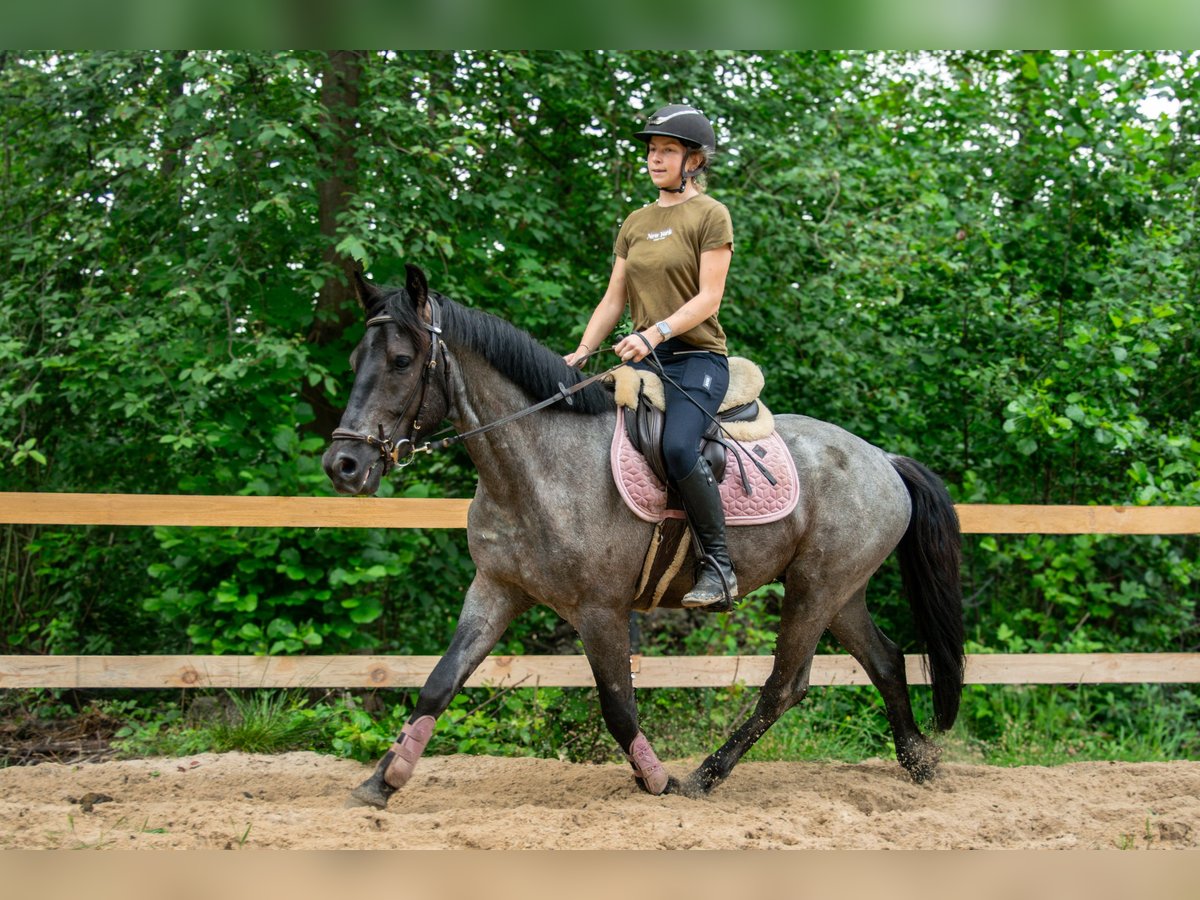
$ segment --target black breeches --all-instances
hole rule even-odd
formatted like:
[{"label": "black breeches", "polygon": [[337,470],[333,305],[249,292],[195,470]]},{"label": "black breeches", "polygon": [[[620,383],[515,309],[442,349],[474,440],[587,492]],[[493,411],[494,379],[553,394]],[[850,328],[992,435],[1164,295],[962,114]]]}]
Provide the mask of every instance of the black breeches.
[{"label": "black breeches", "polygon": [[[729,381],[728,361],[726,357],[716,353],[687,349],[688,345],[673,340],[662,343],[655,351],[669,380],[663,379],[666,406],[664,423],[663,452],[668,478],[673,482],[689,475],[699,458],[702,436],[725,397]],[[648,357],[634,367],[657,372],[652,359]]]}]

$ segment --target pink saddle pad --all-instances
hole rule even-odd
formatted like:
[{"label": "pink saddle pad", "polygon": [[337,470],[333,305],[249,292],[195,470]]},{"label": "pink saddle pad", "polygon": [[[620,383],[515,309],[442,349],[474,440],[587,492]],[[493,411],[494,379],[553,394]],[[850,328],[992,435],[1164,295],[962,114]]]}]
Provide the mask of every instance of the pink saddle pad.
[{"label": "pink saddle pad", "polygon": [[[776,480],[774,486],[747,458],[742,460],[751,488],[749,495],[743,488],[738,465],[729,452],[724,480],[719,486],[728,525],[763,524],[776,521],[790,514],[799,502],[799,487],[795,462],[779,434],[773,431],[768,438],[741,443],[746,452],[754,454]],[[631,445],[626,434],[622,415],[618,412],[610,453],[611,464],[616,485],[624,500],[634,514],[647,522],[658,522],[668,518],[685,518],[683,511],[667,508],[667,490],[654,474],[642,455]]]}]

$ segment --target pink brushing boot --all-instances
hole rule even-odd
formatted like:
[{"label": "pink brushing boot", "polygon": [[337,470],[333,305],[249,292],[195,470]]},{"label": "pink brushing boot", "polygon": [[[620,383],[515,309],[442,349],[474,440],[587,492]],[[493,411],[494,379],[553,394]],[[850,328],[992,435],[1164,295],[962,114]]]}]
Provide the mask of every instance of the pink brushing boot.
[{"label": "pink brushing boot", "polygon": [[371,776],[353,791],[348,806],[367,805],[379,809],[385,809],[391,796],[408,781],[432,734],[435,723],[433,716],[422,716],[414,722],[405,725],[396,741],[383,756]]},{"label": "pink brushing boot", "polygon": [[668,785],[668,775],[645,736],[640,730],[630,746],[627,757],[635,773],[635,778],[643,789],[653,795],[661,795]]}]

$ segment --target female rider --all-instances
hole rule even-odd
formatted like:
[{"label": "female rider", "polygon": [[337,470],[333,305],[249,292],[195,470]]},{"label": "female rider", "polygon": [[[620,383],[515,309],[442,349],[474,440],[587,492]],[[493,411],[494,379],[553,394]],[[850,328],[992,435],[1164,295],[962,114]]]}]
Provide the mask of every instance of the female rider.
[{"label": "female rider", "polygon": [[636,367],[658,369],[644,361],[652,352],[668,378],[662,379],[666,398],[663,449],[668,477],[681,498],[687,519],[703,551],[694,587],[681,601],[684,607],[706,607],[733,601],[737,595],[736,581],[726,545],[724,512],[709,464],[700,455],[701,436],[724,397],[729,381],[725,335],[717,317],[733,250],[732,222],[726,207],[706,194],[702,180],[715,150],[715,131],[706,116],[689,105],[668,105],[656,111],[634,137],[645,143],[648,174],[659,193],[657,201],[632,212],[622,225],[615,242],[615,258],[607,289],[594,311],[577,350],[563,358],[577,366],[608,337],[628,305],[635,331],[614,345],[618,356]]}]

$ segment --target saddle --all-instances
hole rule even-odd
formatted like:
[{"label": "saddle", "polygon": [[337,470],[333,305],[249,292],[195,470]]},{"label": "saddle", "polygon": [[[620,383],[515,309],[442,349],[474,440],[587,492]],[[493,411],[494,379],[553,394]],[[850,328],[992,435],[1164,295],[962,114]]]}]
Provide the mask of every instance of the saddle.
[{"label": "saddle", "polygon": [[[618,411],[609,455],[616,487],[629,509],[639,518],[655,525],[635,595],[634,608],[645,612],[656,608],[685,564],[691,548],[685,515],[677,495],[668,485],[661,450],[665,394],[658,374],[623,366],[612,376]],[[717,417],[720,426],[710,425],[702,444],[702,453],[713,468],[728,526],[766,524],[790,515],[799,501],[799,482],[793,457],[775,428],[774,417],[758,398],[764,379],[758,367],[743,358],[730,358],[730,385]],[[740,477],[725,480],[731,454]]]},{"label": "saddle", "polygon": [[[714,422],[710,422],[701,440],[701,456],[707,460],[718,483],[723,483],[731,453],[738,467],[744,489],[749,493],[749,481],[744,462],[731,441],[749,442],[768,438],[774,431],[774,417],[758,398],[764,383],[761,369],[745,358],[733,357],[729,359],[730,383]],[[613,376],[615,398],[620,410],[627,439],[632,447],[644,457],[652,472],[663,485],[668,484],[662,449],[664,421],[665,393],[659,375],[649,371],[624,367],[616,371]]]}]

